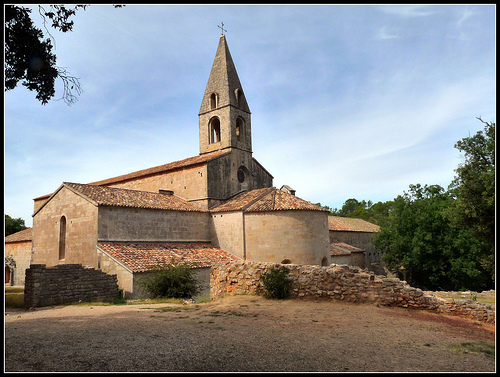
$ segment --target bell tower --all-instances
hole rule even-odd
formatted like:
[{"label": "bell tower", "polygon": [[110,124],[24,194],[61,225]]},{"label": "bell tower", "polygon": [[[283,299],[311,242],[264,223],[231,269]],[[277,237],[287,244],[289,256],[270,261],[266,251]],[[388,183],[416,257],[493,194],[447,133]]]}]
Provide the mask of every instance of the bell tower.
[{"label": "bell tower", "polygon": [[229,51],[225,35],[221,35],[215,57],[199,112],[199,132],[200,154],[226,149],[237,149],[252,153],[251,128],[251,115],[236,69]]}]

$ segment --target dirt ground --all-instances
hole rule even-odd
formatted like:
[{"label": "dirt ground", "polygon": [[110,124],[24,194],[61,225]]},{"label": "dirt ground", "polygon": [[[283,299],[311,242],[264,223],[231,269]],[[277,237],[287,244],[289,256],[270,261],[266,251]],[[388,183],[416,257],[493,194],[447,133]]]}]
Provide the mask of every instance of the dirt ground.
[{"label": "dirt ground", "polygon": [[244,295],[230,297],[203,304],[163,304],[107,306],[70,306],[38,309],[33,311],[9,310],[5,316],[5,371],[63,371],[194,372],[198,371],[215,372],[285,371],[294,372],[318,371],[335,372],[403,372],[408,371],[429,372],[495,372],[495,357],[481,352],[465,351],[459,348],[463,343],[493,345],[495,341],[495,328],[463,319],[408,309],[380,307],[375,305],[347,303],[336,301],[269,300],[258,296]]}]

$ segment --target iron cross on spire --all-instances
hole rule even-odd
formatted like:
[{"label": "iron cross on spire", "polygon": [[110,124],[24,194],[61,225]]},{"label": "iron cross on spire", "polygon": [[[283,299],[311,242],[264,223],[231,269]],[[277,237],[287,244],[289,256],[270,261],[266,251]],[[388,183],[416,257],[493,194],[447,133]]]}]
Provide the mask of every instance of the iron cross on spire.
[{"label": "iron cross on spire", "polygon": [[223,26],[219,26],[218,24],[218,26],[221,30],[221,35],[223,35],[225,34],[223,33],[228,31],[223,28],[224,24],[222,21],[221,24]]}]

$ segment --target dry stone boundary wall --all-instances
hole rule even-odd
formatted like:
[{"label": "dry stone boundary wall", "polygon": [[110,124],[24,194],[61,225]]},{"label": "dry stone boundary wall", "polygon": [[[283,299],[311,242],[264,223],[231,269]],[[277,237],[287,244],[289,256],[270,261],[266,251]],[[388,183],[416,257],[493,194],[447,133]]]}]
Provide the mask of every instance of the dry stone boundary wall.
[{"label": "dry stone boundary wall", "polygon": [[272,268],[286,268],[290,270],[289,277],[291,281],[291,298],[331,299],[357,303],[373,303],[386,306],[393,306],[427,310],[448,315],[456,315],[487,323],[495,323],[495,314],[494,305],[483,304],[467,300],[449,301],[432,294],[410,286],[406,282],[396,278],[388,278],[354,266],[342,265],[318,266],[253,262],[245,261],[238,261],[225,264],[219,264],[211,268],[211,299],[217,299],[225,295],[246,294],[264,294],[265,290],[259,278]]},{"label": "dry stone boundary wall", "polygon": [[33,264],[26,270],[24,300],[26,308],[35,307],[48,306],[81,301],[111,301],[116,298],[119,292],[118,284],[116,275],[110,275],[95,269],[82,266],[78,264],[67,264],[48,267],[44,264]]}]

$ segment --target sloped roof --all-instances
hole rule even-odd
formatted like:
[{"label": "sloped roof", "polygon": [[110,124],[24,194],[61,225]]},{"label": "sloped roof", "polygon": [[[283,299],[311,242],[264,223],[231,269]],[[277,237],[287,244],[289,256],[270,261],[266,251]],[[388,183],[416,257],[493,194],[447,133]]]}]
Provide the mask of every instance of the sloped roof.
[{"label": "sloped roof", "polygon": [[5,243],[11,243],[27,241],[31,241],[32,239],[32,228],[27,228],[27,229],[17,232],[5,237]]},{"label": "sloped roof", "polygon": [[328,216],[329,230],[336,231],[341,231],[364,232],[372,232],[372,233],[380,231],[380,226],[374,224],[358,218],[353,218],[334,216]]},{"label": "sloped roof", "polygon": [[193,212],[206,212],[203,209],[185,200],[174,195],[170,195],[150,192],[117,188],[99,186],[88,184],[83,184],[64,182],[61,188],[65,187],[91,201],[96,205],[115,206],[123,207],[142,208],[166,210],[188,211]]},{"label": "sloped roof", "polygon": [[256,212],[278,211],[287,210],[302,210],[327,211],[327,210],[281,190],[279,190],[274,187],[258,189],[241,193],[237,195],[233,198],[218,206],[212,209],[211,212],[226,212],[233,211]]},{"label": "sloped roof", "polygon": [[[119,176],[89,183],[91,185],[95,185],[106,186],[130,180],[152,175],[164,173],[168,171],[185,168],[205,163],[213,159],[228,153],[231,153],[227,150],[221,150],[219,151],[211,152],[177,161],[142,170]],[[53,194],[47,194],[36,198],[34,200],[44,199],[49,197]]]},{"label": "sloped roof", "polygon": [[340,242],[334,242],[336,243],[331,243],[330,246],[331,255],[337,256],[340,255],[349,255],[353,252],[363,252],[363,250],[348,244]]},{"label": "sloped roof", "polygon": [[114,242],[99,242],[98,247],[127,266],[133,272],[142,272],[150,270],[159,265],[171,265],[172,261],[175,263],[191,262],[196,263],[196,268],[209,267],[215,264],[238,260],[235,256],[209,243],[180,243],[176,242],[156,243],[136,243]]},{"label": "sloped roof", "polygon": [[107,185],[128,180],[150,175],[158,174],[177,169],[184,168],[194,165],[205,163],[210,160],[217,157],[230,152],[226,150],[220,150],[213,152],[207,153],[177,161],[146,169],[108,179],[103,180],[90,183],[90,184],[95,185]]}]

